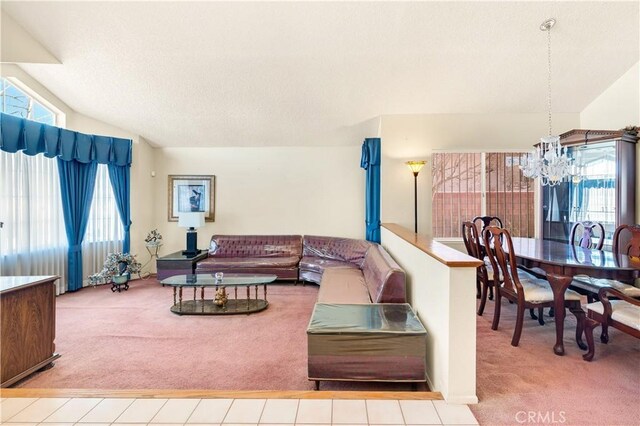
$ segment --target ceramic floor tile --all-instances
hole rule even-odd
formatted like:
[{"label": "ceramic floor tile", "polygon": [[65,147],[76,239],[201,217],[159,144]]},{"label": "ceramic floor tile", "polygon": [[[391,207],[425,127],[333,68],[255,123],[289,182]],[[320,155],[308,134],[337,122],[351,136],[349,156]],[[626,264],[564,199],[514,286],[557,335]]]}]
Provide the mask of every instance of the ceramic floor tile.
[{"label": "ceramic floor tile", "polygon": [[[50,423],[46,423],[46,426],[74,426],[74,423],[70,423],[66,422],[62,423],[56,423],[52,422]],[[41,425],[43,424],[42,422]]]},{"label": "ceramic floor tile", "polygon": [[353,425],[358,424],[368,424],[366,405],[364,400],[333,400],[333,407],[332,424],[349,424]]},{"label": "ceramic floor tile", "polygon": [[188,425],[197,424],[215,424],[222,423],[233,401],[232,399],[202,399],[196,407],[187,421]]},{"label": "ceramic floor tile", "polygon": [[4,422],[18,413],[33,403],[38,399],[36,398],[7,398],[0,403],[0,422]]},{"label": "ceramic floor tile", "polygon": [[190,423],[189,426],[222,426],[218,423]]},{"label": "ceramic floor tile", "polygon": [[227,426],[258,426],[258,424],[246,423],[225,423],[222,425]]},{"label": "ceramic floor tile", "polygon": [[128,398],[105,398],[83,417],[78,421],[81,423],[113,423],[134,401],[134,399]]},{"label": "ceramic floor tile", "polygon": [[441,421],[433,404],[432,401],[424,400],[403,400],[399,401],[405,422],[408,425],[440,425]]},{"label": "ceramic floor tile", "polygon": [[[281,424],[277,423],[271,423],[273,424],[268,424],[268,426],[295,426],[295,424],[293,423],[285,423]],[[262,425],[262,423],[259,424]],[[307,426],[309,425],[304,425]]]},{"label": "ceramic floor tile", "polygon": [[77,422],[100,402],[103,398],[73,398],[57,410],[44,420],[45,423],[73,423]]},{"label": "ceramic floor tile", "polygon": [[177,398],[168,400],[166,404],[165,404],[151,421],[150,423],[183,424],[187,421],[200,401],[199,399],[182,399]]},{"label": "ceramic floor tile", "polygon": [[[110,426],[110,423],[81,423],[81,426]],[[120,426],[122,425],[117,425]]]},{"label": "ceramic floor tile", "polygon": [[404,418],[403,418],[399,403],[397,400],[366,400],[369,424],[384,425],[384,424],[389,425],[404,424]]},{"label": "ceramic floor tile", "polygon": [[27,422],[41,422],[67,402],[69,401],[69,398],[41,398],[31,404],[9,419],[10,422],[18,423]]},{"label": "ceramic floor tile", "polygon": [[[143,424],[139,423],[113,423],[113,425],[122,426],[140,426]],[[84,424],[82,425],[84,426]]]},{"label": "ceramic floor tile", "polygon": [[1,424],[4,426],[36,426],[39,424],[37,423],[12,423],[2,422]]},{"label": "ceramic floor tile", "polygon": [[296,399],[267,399],[260,421],[261,424],[269,423],[270,424],[292,424],[295,422],[299,401]]},{"label": "ceramic floor tile", "polygon": [[448,404],[444,401],[440,400],[435,400],[433,403],[443,424],[454,425],[477,425],[478,423],[468,406],[463,404]]},{"label": "ceramic floor tile", "polygon": [[299,402],[297,417],[296,418],[296,424],[330,424],[332,420],[332,400],[325,400],[303,399]]},{"label": "ceramic floor tile", "polygon": [[150,423],[147,425],[158,426],[182,426],[185,424],[183,423]]},{"label": "ceramic floor tile", "polygon": [[115,423],[149,423],[160,410],[167,401],[167,399],[148,399],[137,399],[116,419]]},{"label": "ceramic floor tile", "polygon": [[224,424],[249,423],[258,423],[263,411],[266,401],[265,399],[235,399],[231,405],[223,421]]}]

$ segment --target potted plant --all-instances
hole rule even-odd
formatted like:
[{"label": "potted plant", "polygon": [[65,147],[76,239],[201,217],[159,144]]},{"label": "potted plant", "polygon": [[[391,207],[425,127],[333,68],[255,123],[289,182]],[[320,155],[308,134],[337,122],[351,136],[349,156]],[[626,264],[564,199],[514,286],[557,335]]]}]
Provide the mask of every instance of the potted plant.
[{"label": "potted plant", "polygon": [[154,247],[162,245],[162,235],[161,235],[156,228],[148,233],[145,239],[145,242],[146,246],[150,247]]},{"label": "potted plant", "polygon": [[120,286],[124,285],[125,290],[129,289],[128,282],[131,274],[140,273],[142,265],[136,260],[134,254],[117,252],[108,254],[101,271],[89,277],[89,282],[94,286],[98,284],[112,282],[112,291],[121,291]]}]

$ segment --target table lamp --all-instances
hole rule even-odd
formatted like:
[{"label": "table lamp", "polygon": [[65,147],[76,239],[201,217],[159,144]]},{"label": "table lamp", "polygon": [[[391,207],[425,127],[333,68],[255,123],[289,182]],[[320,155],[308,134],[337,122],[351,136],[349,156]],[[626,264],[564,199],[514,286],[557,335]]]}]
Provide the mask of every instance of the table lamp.
[{"label": "table lamp", "polygon": [[179,214],[178,226],[181,227],[188,228],[186,235],[186,250],[181,251],[183,255],[194,256],[201,252],[197,248],[197,235],[196,228],[204,226],[205,220],[204,212],[183,212]]}]

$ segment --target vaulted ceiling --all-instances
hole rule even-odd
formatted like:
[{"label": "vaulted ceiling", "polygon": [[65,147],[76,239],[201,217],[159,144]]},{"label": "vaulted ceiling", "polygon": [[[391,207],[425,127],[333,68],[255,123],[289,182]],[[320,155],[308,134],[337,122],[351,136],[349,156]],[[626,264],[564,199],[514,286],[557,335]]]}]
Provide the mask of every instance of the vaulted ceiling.
[{"label": "vaulted ceiling", "polygon": [[553,31],[553,76],[554,112],[579,112],[640,59],[639,2],[205,2],[2,2],[2,9],[56,57],[62,65],[24,63],[19,65],[76,111],[139,134],[159,146],[228,146],[335,145],[361,142],[349,139],[349,129],[384,114],[531,112],[546,111],[547,38],[538,28],[543,19],[554,17],[558,22]]}]

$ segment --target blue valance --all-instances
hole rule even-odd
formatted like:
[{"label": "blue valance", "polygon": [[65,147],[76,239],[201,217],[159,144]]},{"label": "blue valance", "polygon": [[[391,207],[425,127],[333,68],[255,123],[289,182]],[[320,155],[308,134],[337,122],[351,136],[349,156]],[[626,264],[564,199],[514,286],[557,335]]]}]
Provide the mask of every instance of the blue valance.
[{"label": "blue valance", "polygon": [[0,149],[7,152],[14,153],[20,150],[29,155],[43,154],[47,157],[52,158],[56,157],[64,161],[70,161],[74,160],[83,163],[96,162],[102,164],[109,164],[119,166],[130,165],[132,160],[132,140],[126,139],[86,134],[52,126],[2,113],[0,113]]}]

